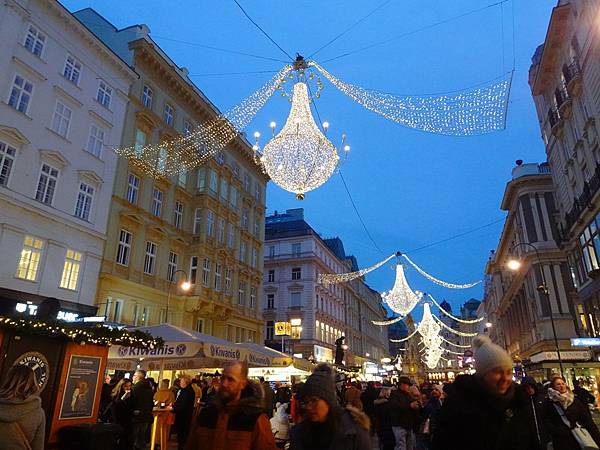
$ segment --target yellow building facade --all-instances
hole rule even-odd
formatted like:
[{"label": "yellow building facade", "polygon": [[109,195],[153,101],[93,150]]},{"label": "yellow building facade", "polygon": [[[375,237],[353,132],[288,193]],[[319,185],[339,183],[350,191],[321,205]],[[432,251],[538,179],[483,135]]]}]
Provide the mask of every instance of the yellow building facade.
[{"label": "yellow building facade", "polygon": [[[167,323],[238,342],[260,342],[262,334],[262,321],[259,315],[263,260],[265,190],[267,178],[254,162],[252,147],[240,136],[212,159],[196,170],[182,173],[174,177],[151,178],[126,158],[119,158],[108,226],[108,237],[102,264],[97,299],[99,314],[105,314],[109,321],[139,326]],[[180,136],[219,113],[187,76],[187,70],[178,68],[149,37],[149,30],[143,25],[114,31],[111,37],[105,36],[108,42],[127,41],[127,51],[122,52],[139,75],[130,92],[122,142],[123,146],[143,146]],[[91,17],[88,9],[85,15],[79,18],[93,27],[100,19]],[[97,33],[109,33],[106,26],[98,28]],[[186,280],[192,286],[186,291],[181,287]]]}]

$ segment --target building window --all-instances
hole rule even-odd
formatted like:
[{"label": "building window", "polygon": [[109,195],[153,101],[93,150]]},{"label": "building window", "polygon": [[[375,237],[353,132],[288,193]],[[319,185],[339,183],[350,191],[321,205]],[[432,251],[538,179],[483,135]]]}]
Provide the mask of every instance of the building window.
[{"label": "building window", "polygon": [[124,301],[122,299],[118,299],[115,301],[115,305],[113,319],[117,323],[121,321],[123,308]]},{"label": "building window", "polygon": [[133,204],[137,204],[138,194],[140,179],[135,175],[130,173],[128,177],[127,200]]},{"label": "building window", "polygon": [[153,91],[148,85],[144,85],[143,87],[142,98],[142,102],[143,106],[149,109],[153,108],[152,107],[153,97]]},{"label": "building window", "polygon": [[29,105],[33,91],[33,83],[16,74],[12,87],[8,103],[12,107],[23,114],[27,114]]},{"label": "building window", "polygon": [[164,173],[166,170],[168,159],[168,153],[166,149],[164,148],[160,148],[158,153],[157,166],[158,171]]},{"label": "building window", "polygon": [[144,150],[144,146],[146,145],[147,139],[147,134],[141,130],[140,129],[136,129],[134,147],[136,156],[141,157],[143,156]]},{"label": "building window", "polygon": [[292,257],[300,257],[301,253],[301,243],[296,243],[292,244]]},{"label": "building window", "polygon": [[301,305],[301,292],[293,292],[289,295],[291,295],[290,300],[290,306],[293,307],[300,307]]},{"label": "building window", "polygon": [[153,189],[153,193],[152,206],[151,211],[154,216],[160,217],[162,212],[163,192],[160,190],[155,188]]},{"label": "building window", "polygon": [[226,161],[225,155],[223,151],[219,151],[215,156],[215,161],[220,165],[224,165]]},{"label": "building window", "polygon": [[272,259],[275,257],[275,246],[269,246],[269,258]]},{"label": "building window", "polygon": [[221,178],[220,189],[220,198],[222,203],[227,204],[229,191],[228,193],[228,184],[227,180],[223,178],[222,180]]},{"label": "building window", "polygon": [[246,285],[245,281],[239,281],[238,290],[238,305],[245,305],[246,301],[245,297],[246,295]]},{"label": "building window", "polygon": [[204,191],[206,187],[206,169],[204,168],[199,168],[197,174],[197,187],[198,191]]},{"label": "building window", "polygon": [[225,238],[225,219],[219,217],[218,222],[218,230],[217,234],[218,238],[218,242],[223,245]]},{"label": "building window", "polygon": [[243,240],[241,240],[240,245],[239,255],[239,259],[240,261],[245,263],[246,261],[247,245],[245,241]]},{"label": "building window", "polygon": [[192,123],[189,121],[188,120],[184,120],[183,125],[183,132],[184,136],[186,136],[192,133],[193,127]]},{"label": "building window", "polygon": [[292,280],[300,280],[301,278],[301,268],[297,267],[296,268],[292,268]]},{"label": "building window", "polygon": [[579,238],[585,266],[588,273],[599,268],[600,268],[599,253],[600,255],[600,236],[596,221],[592,221],[589,226],[585,228],[583,233]]},{"label": "building window", "polygon": [[214,212],[210,210],[207,210],[207,214],[206,231],[207,236],[211,236],[213,235],[214,221]]},{"label": "building window", "polygon": [[80,183],[78,196],[75,208],[75,216],[87,221],[89,221],[91,206],[93,201],[94,191],[93,187],[85,183]]},{"label": "building window", "polygon": [[258,214],[255,214],[254,221],[254,236],[258,238],[259,237],[260,229],[260,222],[261,224],[260,218]]},{"label": "building window", "polygon": [[233,186],[231,186],[229,194],[230,200],[230,206],[234,209],[238,208],[237,207],[237,188],[236,188]]},{"label": "building window", "polygon": [[215,291],[221,291],[221,276],[222,268],[221,264],[215,263],[215,270],[214,287]]},{"label": "building window", "polygon": [[246,192],[250,193],[250,190],[251,182],[249,174],[246,172],[244,175],[244,179],[243,183],[244,189]]},{"label": "building window", "polygon": [[82,65],[77,59],[70,55],[68,55],[66,59],[65,66],[63,71],[63,75],[66,79],[70,81],[76,85],[78,85],[80,77]]},{"label": "building window", "polygon": [[119,241],[117,251],[116,262],[121,265],[128,266],[130,254],[131,252],[132,234],[126,230],[122,229],[120,230]]},{"label": "building window", "polygon": [[51,129],[55,132],[61,136],[66,138],[69,130],[72,114],[72,110],[65,105],[61,102],[57,100],[53,117]]},{"label": "building window", "polygon": [[178,264],[178,254],[172,251],[169,252],[169,257],[167,269],[167,280],[171,282],[175,282],[176,280],[175,274],[177,270]]},{"label": "building window", "polygon": [[88,140],[87,151],[100,159],[104,143],[105,134],[104,130],[97,126],[92,124],[90,128],[90,132]]},{"label": "building window", "polygon": [[231,269],[226,267],[225,270],[225,283],[224,290],[226,294],[231,294],[231,276],[232,274]]},{"label": "building window", "polygon": [[36,194],[36,200],[49,205],[52,205],[54,195],[59,173],[58,169],[52,167],[44,163],[42,166],[38,182]]},{"label": "building window", "polygon": [[96,100],[106,108],[110,109],[111,100],[112,94],[112,89],[101,79],[99,82]]},{"label": "building window", "polygon": [[173,106],[168,103],[166,103],[164,108],[163,117],[165,123],[170,126],[173,126],[174,118],[174,110]]},{"label": "building window", "polygon": [[268,270],[268,282],[275,282],[275,270]]},{"label": "building window", "polygon": [[198,257],[193,255],[190,259],[190,271],[189,275],[190,283],[192,284],[196,284],[197,277],[198,263]]},{"label": "building window", "polygon": [[187,184],[187,172],[185,171],[181,171],[183,172],[179,172],[177,179],[178,185],[183,188],[185,188]]},{"label": "building window", "polygon": [[210,260],[204,257],[203,264],[202,283],[204,287],[209,287],[210,283]]},{"label": "building window", "polygon": [[234,248],[235,236],[234,224],[229,224],[228,227],[228,246],[231,250],[232,249]]},{"label": "building window", "polygon": [[258,264],[258,252],[256,248],[254,247],[252,247],[251,254],[251,267],[256,268]]},{"label": "building window", "polygon": [[16,155],[16,149],[3,142],[0,141],[0,186],[7,186],[15,159]]},{"label": "building window", "polygon": [[200,234],[201,226],[201,219],[202,209],[200,208],[196,208],[195,211],[194,216],[194,220],[193,233],[196,235]]},{"label": "building window", "polygon": [[291,325],[291,338],[294,339],[301,339],[302,326],[301,325],[301,320],[300,318],[290,319]]},{"label": "building window", "polygon": [[16,275],[17,278],[19,278],[31,281],[35,281],[37,276],[38,268],[41,257],[41,253],[43,246],[43,241],[31,236],[25,236],[24,243]]},{"label": "building window", "polygon": [[248,209],[243,209],[242,214],[241,225],[244,230],[248,231],[248,217],[249,213]]},{"label": "building window", "polygon": [[273,309],[274,307],[274,301],[275,295],[273,294],[267,294],[267,309]]},{"label": "building window", "polygon": [[39,31],[36,27],[30,25],[25,39],[24,46],[27,49],[36,56],[41,57],[45,43],[46,38],[44,34]]},{"label": "building window", "polygon": [[274,321],[268,321],[266,322],[265,333],[265,339],[268,340],[273,340],[274,336]]},{"label": "building window", "polygon": [[196,321],[196,324],[195,331],[200,333],[204,333],[204,319],[200,318],[199,317]]},{"label": "building window", "polygon": [[175,228],[180,229],[182,224],[183,218],[183,208],[184,208],[182,203],[176,200],[175,204],[173,218],[173,224]]},{"label": "building window", "polygon": [[147,240],[146,245],[144,264],[144,273],[148,275],[154,275],[155,271],[155,267],[156,253],[157,245],[153,242]]},{"label": "building window", "polygon": [[260,203],[261,202],[262,194],[260,185],[257,183],[255,183],[254,196],[256,201]]},{"label": "building window", "polygon": [[133,324],[134,326],[138,326],[139,316],[139,307],[137,303],[133,305],[133,316],[132,314],[133,320]]},{"label": "building window", "polygon": [[217,192],[218,178],[216,173],[212,168],[209,172],[209,191],[216,196]]},{"label": "building window", "polygon": [[250,300],[249,307],[253,309],[255,307],[256,301],[256,289],[255,287],[251,287],[250,290]]},{"label": "building window", "polygon": [[82,257],[82,253],[72,250],[68,249],[66,253],[60,285],[61,288],[72,290],[76,290]]},{"label": "building window", "polygon": [[150,315],[150,307],[148,306],[143,306],[141,320],[141,325],[143,326],[147,326],[148,324],[149,319]]}]

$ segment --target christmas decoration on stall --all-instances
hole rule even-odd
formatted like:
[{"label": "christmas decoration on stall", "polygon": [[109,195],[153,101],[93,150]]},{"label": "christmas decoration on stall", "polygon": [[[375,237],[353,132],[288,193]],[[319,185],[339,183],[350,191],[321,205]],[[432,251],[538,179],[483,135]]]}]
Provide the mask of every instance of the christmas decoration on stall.
[{"label": "christmas decoration on stall", "polygon": [[44,336],[52,338],[71,340],[77,343],[83,344],[118,345],[151,349],[160,348],[164,345],[163,339],[159,337],[155,338],[149,334],[138,330],[131,330],[121,329],[100,324],[94,324],[84,325],[56,320],[43,320],[24,318],[18,318],[6,316],[0,316],[0,329],[10,330],[19,334]]}]

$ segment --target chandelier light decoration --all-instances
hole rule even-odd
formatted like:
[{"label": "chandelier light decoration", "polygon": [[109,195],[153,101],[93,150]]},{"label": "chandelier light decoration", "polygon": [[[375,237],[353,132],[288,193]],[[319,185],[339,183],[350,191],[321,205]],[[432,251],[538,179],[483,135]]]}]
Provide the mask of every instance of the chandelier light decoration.
[{"label": "chandelier light decoration", "polygon": [[295,193],[298,199],[302,200],[307,192],[315,189],[323,184],[330,178],[337,166],[340,159],[336,148],[319,129],[314,120],[311,112],[310,101],[307,84],[301,81],[294,85],[291,109],[287,121],[279,133],[265,145],[260,161],[273,182],[289,192]]},{"label": "chandelier light decoration", "polygon": [[422,298],[422,294],[418,292],[413,292],[405,278],[403,266],[400,264],[396,264],[396,276],[394,286],[390,291],[382,293],[382,299],[390,308],[394,312],[403,316],[408,315]]},{"label": "chandelier light decoration", "polygon": [[465,289],[473,287],[481,283],[481,280],[476,282],[471,283],[461,284],[450,283],[440,280],[429,274],[421,268],[415,263],[405,254],[400,254],[404,259],[423,276],[434,283],[447,288],[452,289]]},{"label": "chandelier light decoration", "polygon": [[430,307],[428,303],[424,303],[424,311],[422,320],[418,323],[417,330],[422,338],[422,340],[426,347],[430,347],[438,341],[435,338],[440,334],[441,328],[434,318],[430,310]]},{"label": "chandelier light decoration", "polygon": [[484,134],[504,129],[506,124],[506,113],[513,72],[507,73],[500,78],[472,89],[441,95],[401,96],[370,90],[344,82],[334,76],[317,63],[313,61],[308,64],[317,68],[336,88],[364,107],[388,119],[407,127],[431,133],[456,136],[467,136]]}]

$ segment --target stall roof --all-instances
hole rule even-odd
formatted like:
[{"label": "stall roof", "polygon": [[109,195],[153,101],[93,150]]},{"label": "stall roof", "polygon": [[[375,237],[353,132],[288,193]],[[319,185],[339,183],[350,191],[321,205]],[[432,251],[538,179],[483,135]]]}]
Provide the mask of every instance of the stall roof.
[{"label": "stall roof", "polygon": [[232,343],[223,339],[209,335],[193,331],[186,330],[170,324],[160,324],[160,325],[141,327],[136,327],[132,329],[148,332],[155,337],[162,337],[163,341],[180,342],[198,342],[222,345],[232,345]]}]

